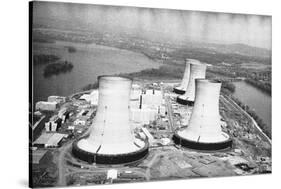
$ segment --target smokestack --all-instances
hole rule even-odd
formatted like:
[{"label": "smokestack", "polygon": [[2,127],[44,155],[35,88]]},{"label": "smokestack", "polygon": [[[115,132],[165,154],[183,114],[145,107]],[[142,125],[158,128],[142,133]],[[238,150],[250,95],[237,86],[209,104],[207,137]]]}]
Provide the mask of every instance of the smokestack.
[{"label": "smokestack", "polygon": [[222,132],[221,128],[219,110],[219,97],[220,93],[221,83],[216,81],[203,79],[196,79],[196,99],[189,123],[187,128],[179,130],[175,133],[173,138],[176,143],[188,148],[196,149],[201,150],[219,150],[228,148],[232,146],[232,141],[226,133]]},{"label": "smokestack", "polygon": [[174,88],[174,92],[177,94],[182,94],[180,95],[184,94],[187,88],[188,82],[189,82],[190,72],[190,63],[191,59],[186,59],[186,65],[184,73],[180,86]]},{"label": "smokestack", "polygon": [[142,95],[140,95],[140,100],[139,109],[142,109]]},{"label": "smokestack", "polygon": [[73,154],[80,159],[90,163],[107,164],[115,164],[126,163],[136,161],[146,156],[148,152],[148,143],[139,139],[135,138],[129,119],[129,103],[132,80],[128,78],[112,76],[101,76],[98,78],[99,82],[99,96],[97,112],[92,124],[90,133],[89,135],[74,143],[72,150]]},{"label": "smokestack", "polygon": [[204,79],[206,74],[206,65],[201,63],[198,61],[194,61],[190,62],[190,75],[188,85],[186,91],[183,95],[177,97],[177,102],[184,105],[192,105],[194,104],[195,94],[195,79]]}]

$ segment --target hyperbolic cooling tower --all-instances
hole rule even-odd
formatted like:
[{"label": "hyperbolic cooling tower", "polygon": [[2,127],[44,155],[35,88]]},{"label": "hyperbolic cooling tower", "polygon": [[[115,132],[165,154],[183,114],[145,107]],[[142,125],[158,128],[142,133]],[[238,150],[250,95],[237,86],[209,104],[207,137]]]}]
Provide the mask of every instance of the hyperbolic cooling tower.
[{"label": "hyperbolic cooling tower", "polygon": [[186,90],[189,80],[190,74],[190,61],[192,61],[191,59],[187,59],[186,61],[186,65],[184,73],[180,86],[174,88],[174,92],[177,94],[184,94]]},{"label": "hyperbolic cooling tower", "polygon": [[203,79],[196,79],[196,98],[192,114],[187,128],[180,130],[175,133],[173,138],[176,143],[189,148],[201,150],[216,150],[225,149],[232,146],[232,141],[226,133],[222,132],[221,128],[219,110],[219,99],[221,84],[220,82]]},{"label": "hyperbolic cooling tower", "polygon": [[101,76],[98,78],[99,82],[99,96],[97,112],[92,125],[90,135],[74,143],[72,151],[75,156],[90,163],[96,162],[102,164],[115,164],[126,163],[136,161],[146,156],[148,152],[148,146],[147,142],[136,138],[133,133],[129,119],[129,103],[132,80],[128,78],[109,76]]},{"label": "hyperbolic cooling tower", "polygon": [[177,102],[184,105],[192,105],[194,104],[195,94],[195,79],[204,79],[206,74],[206,65],[201,63],[198,61],[192,61],[190,64],[190,75],[189,80],[186,91],[184,94],[177,97]]}]

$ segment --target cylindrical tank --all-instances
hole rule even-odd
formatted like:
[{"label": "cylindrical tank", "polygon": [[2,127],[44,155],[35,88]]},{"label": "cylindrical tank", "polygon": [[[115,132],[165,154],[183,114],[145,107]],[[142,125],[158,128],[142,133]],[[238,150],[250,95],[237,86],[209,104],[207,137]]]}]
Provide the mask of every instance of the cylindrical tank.
[{"label": "cylindrical tank", "polygon": [[227,148],[232,146],[232,142],[228,135],[222,131],[220,122],[219,107],[219,100],[221,84],[220,82],[212,80],[200,79],[196,79],[196,98],[192,114],[187,128],[177,131],[174,136],[174,140],[175,142],[187,147],[190,148],[202,150],[218,150]]},{"label": "cylindrical tank", "polygon": [[128,78],[112,76],[102,76],[98,78],[99,82],[99,98],[97,112],[92,124],[89,136],[80,140],[73,145],[73,154],[79,158],[86,161],[91,162],[111,164],[125,163],[138,160],[146,155],[148,151],[146,142],[136,138],[134,136],[130,122],[129,113],[129,103],[132,80]]},{"label": "cylindrical tank", "polygon": [[174,88],[174,92],[177,94],[184,94],[186,90],[189,80],[190,74],[190,62],[195,61],[195,60],[190,59],[186,59],[185,63],[186,63],[184,74],[180,85]]},{"label": "cylindrical tank", "polygon": [[186,91],[184,94],[177,97],[177,102],[184,105],[192,105],[194,104],[195,94],[195,79],[204,79],[206,74],[206,64],[203,64],[199,62],[192,62],[190,65],[190,75],[189,80]]}]

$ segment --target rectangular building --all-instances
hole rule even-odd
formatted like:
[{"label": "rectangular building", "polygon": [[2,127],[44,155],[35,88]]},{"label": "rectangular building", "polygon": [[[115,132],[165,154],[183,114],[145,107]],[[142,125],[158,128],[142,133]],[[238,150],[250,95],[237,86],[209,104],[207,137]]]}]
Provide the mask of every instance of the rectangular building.
[{"label": "rectangular building", "polygon": [[36,103],[35,108],[36,110],[47,111],[55,111],[58,107],[58,103],[56,102],[50,102],[40,101]]},{"label": "rectangular building", "polygon": [[41,148],[46,148],[59,147],[61,143],[62,140],[68,136],[67,134],[55,133],[43,133],[33,144],[33,146]]}]

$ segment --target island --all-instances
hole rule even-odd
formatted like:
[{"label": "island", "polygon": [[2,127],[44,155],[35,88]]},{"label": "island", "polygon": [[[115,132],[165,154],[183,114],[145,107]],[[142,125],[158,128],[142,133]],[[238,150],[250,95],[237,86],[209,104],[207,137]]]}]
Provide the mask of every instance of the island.
[{"label": "island", "polygon": [[67,61],[58,61],[60,62],[48,64],[45,68],[44,71],[44,77],[49,77],[53,75],[57,75],[61,73],[65,73],[71,71],[73,68],[74,67],[72,63]]}]

